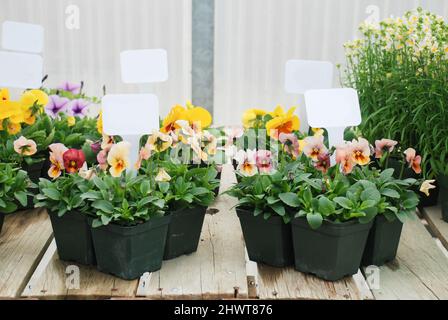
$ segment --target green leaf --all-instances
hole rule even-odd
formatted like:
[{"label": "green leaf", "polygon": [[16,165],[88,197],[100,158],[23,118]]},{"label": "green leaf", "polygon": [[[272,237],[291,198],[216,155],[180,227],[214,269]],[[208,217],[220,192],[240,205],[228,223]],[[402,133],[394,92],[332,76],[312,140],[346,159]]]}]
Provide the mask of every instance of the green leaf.
[{"label": "green leaf", "polygon": [[14,203],[12,202],[8,202],[4,208],[0,208],[0,213],[9,214],[17,211],[18,210],[18,206]]},{"label": "green leaf", "polygon": [[107,217],[109,216],[102,215],[101,218],[101,223],[104,225],[108,225],[112,219],[112,217]]},{"label": "green leaf", "polygon": [[150,191],[150,182],[147,180],[146,180],[142,182],[140,186],[140,191],[143,195],[147,195]]},{"label": "green leaf", "polygon": [[365,224],[366,224],[373,220],[378,213],[378,209],[373,207],[369,207],[371,208],[366,208],[364,211],[365,215],[364,217],[360,217],[359,219],[360,223]]},{"label": "green leaf", "polygon": [[167,182],[159,182],[158,184],[159,190],[163,193],[167,193],[170,187],[170,184]]},{"label": "green leaf", "polygon": [[342,207],[346,209],[352,209],[354,205],[352,201],[344,197],[337,197],[333,200]]},{"label": "green leaf", "polygon": [[96,219],[92,221],[92,226],[93,228],[97,228],[103,226],[103,224],[101,220],[100,219]]},{"label": "green leaf", "polygon": [[381,199],[381,195],[379,191],[375,188],[366,188],[361,194],[361,199],[362,201],[371,200],[375,201],[377,204]]},{"label": "green leaf", "polygon": [[286,214],[284,206],[280,203],[275,203],[277,204],[270,205],[270,206],[278,215],[283,216]]},{"label": "green leaf", "polygon": [[333,202],[324,196],[319,199],[319,211],[322,215],[327,216],[333,214],[334,214],[335,208],[335,206]]},{"label": "green leaf", "polygon": [[59,191],[55,189],[49,188],[46,188],[42,189],[42,191],[44,194],[45,195],[52,200],[59,201],[61,199],[61,195]]},{"label": "green leaf", "polygon": [[254,216],[257,216],[263,213],[263,209],[259,208],[255,208],[254,211]]},{"label": "green leaf", "polygon": [[107,184],[100,178],[96,176],[92,179],[93,181],[93,182],[98,189],[102,190],[106,190],[107,188]]},{"label": "green leaf", "polygon": [[23,191],[19,191],[14,193],[15,198],[18,200],[23,207],[26,207],[28,203],[28,198],[27,194]]},{"label": "green leaf", "polygon": [[381,194],[390,198],[394,198],[398,199],[400,198],[400,194],[395,190],[387,188],[381,191]]},{"label": "green leaf", "polygon": [[279,194],[279,198],[280,198],[282,202],[291,207],[292,207],[296,208],[300,206],[300,200],[296,193],[287,192],[289,193],[283,193]]},{"label": "green leaf", "polygon": [[313,230],[315,230],[317,229],[322,225],[323,219],[322,215],[318,213],[308,213],[306,217],[308,222],[308,223]]},{"label": "green leaf", "polygon": [[92,203],[92,205],[93,208],[100,210],[106,213],[111,214],[114,212],[114,206],[109,202],[105,200],[98,200]]}]

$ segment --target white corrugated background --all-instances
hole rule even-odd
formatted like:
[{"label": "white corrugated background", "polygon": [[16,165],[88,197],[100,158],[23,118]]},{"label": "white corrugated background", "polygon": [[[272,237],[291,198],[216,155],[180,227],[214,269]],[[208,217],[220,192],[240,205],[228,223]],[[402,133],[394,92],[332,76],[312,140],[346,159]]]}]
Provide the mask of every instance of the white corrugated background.
[{"label": "white corrugated background", "polygon": [[355,37],[358,24],[370,16],[365,12],[368,7],[374,5],[378,7],[381,20],[392,14],[396,16],[421,4],[426,8],[448,17],[448,0],[429,0],[425,1],[411,0],[216,0],[215,63],[215,121],[224,124],[232,124],[241,122],[239,118],[243,111],[250,107],[273,108],[277,103],[290,106],[299,104],[300,114],[303,119],[303,104],[297,96],[286,94],[283,88],[284,66],[288,58],[328,60],[337,63],[344,63],[343,43]]},{"label": "white corrugated background", "polygon": [[[49,85],[56,85],[65,80],[77,81],[85,80],[87,93],[98,95],[102,93],[102,86],[106,85],[108,93],[139,92],[139,87],[122,84],[119,65],[119,54],[123,49],[164,48],[168,50],[170,78],[167,82],[155,86],[154,90],[159,96],[163,115],[175,103],[183,102],[191,96],[191,0],[0,0],[0,22],[11,20],[42,24],[46,30],[45,53],[45,71],[50,77],[48,81]],[[65,27],[66,7],[72,3],[80,8],[80,30],[70,30]]]},{"label": "white corrugated background", "polygon": [[[239,123],[241,114],[246,108],[255,107],[272,108],[278,103],[289,106],[297,104],[299,97],[285,93],[283,87],[284,63],[291,58],[329,60],[341,64],[344,60],[342,44],[356,35],[357,25],[369,16],[365,9],[370,6],[378,6],[381,19],[391,15],[400,15],[406,10],[422,5],[448,18],[448,0],[215,0],[215,122],[221,124]],[[191,96],[191,50],[192,0],[0,0],[0,23],[6,19],[42,24],[46,29],[45,63],[50,85],[55,85],[64,80],[85,80],[89,94],[101,94],[101,88],[104,83],[109,92],[138,92],[138,87],[121,84],[119,68],[119,51],[127,49],[150,48],[167,48],[169,55],[170,78],[168,82],[156,85],[154,91],[160,96],[162,115],[175,103],[182,103]],[[81,30],[68,30],[65,26],[65,8],[70,4],[79,5]]]}]

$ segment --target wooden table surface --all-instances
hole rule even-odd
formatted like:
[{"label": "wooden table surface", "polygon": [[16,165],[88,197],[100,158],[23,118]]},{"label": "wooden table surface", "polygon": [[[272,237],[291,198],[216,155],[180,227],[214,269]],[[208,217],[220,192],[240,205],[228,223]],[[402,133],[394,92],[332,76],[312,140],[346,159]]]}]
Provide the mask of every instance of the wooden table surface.
[{"label": "wooden table surface", "polygon": [[[442,221],[440,207],[428,208],[421,212],[422,218],[416,217],[405,224],[396,260],[380,268],[366,269],[354,276],[335,282],[327,282],[310,275],[297,272],[291,268],[274,268],[252,262],[248,258],[239,221],[234,209],[237,200],[221,194],[213,205],[209,207],[204,223],[197,253],[164,262],[161,270],[143,275],[139,280],[127,281],[96,271],[95,268],[59,261],[48,215],[45,210],[32,210],[7,216],[0,239],[0,299],[22,298],[43,299],[256,299],[324,299],[349,300],[380,299],[448,299],[448,224]],[[236,180],[231,166],[225,166],[222,178],[220,192],[227,190]]]}]

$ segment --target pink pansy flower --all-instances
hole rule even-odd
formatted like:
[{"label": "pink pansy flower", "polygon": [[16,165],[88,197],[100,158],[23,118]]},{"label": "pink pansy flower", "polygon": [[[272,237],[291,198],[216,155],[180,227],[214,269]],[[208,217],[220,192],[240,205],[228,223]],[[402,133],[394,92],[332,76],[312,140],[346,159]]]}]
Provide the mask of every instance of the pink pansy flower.
[{"label": "pink pansy flower", "polygon": [[317,161],[319,156],[320,156],[324,155],[328,153],[328,150],[324,144],[324,136],[312,136],[304,139],[305,147],[304,145],[303,151],[305,155],[315,161]]},{"label": "pink pansy flower", "polygon": [[416,174],[420,174],[422,170],[421,169],[421,164],[422,160],[421,156],[417,155],[416,154],[416,150],[412,148],[408,148],[404,153],[406,156],[406,160],[408,163],[410,168],[412,168]]},{"label": "pink pansy flower", "polygon": [[136,162],[135,167],[138,171],[141,167],[141,164],[143,160],[147,160],[151,157],[152,153],[154,150],[153,146],[150,144],[146,144],[140,149],[139,153],[139,157],[137,163]]},{"label": "pink pansy flower", "polygon": [[292,134],[281,133],[279,137],[279,139],[280,143],[284,145],[284,149],[288,154],[292,155],[293,158],[297,158],[300,155],[301,151],[301,146],[298,139],[296,135]]},{"label": "pink pansy flower", "polygon": [[336,150],[336,163],[340,164],[340,168],[342,172],[342,173],[347,174],[351,173],[355,164],[353,160],[351,146],[348,144],[344,144],[342,145],[337,147]]},{"label": "pink pansy flower", "polygon": [[239,138],[243,136],[244,132],[243,128],[239,127],[226,127],[224,130],[225,135],[226,139],[226,147],[233,145],[234,141]]},{"label": "pink pansy flower", "polygon": [[107,155],[108,157],[108,150],[101,150],[97,155],[97,160],[101,169],[101,170],[106,171],[108,168]]},{"label": "pink pansy flower", "polygon": [[240,150],[235,157],[235,161],[236,160],[238,164],[237,169],[242,175],[247,176],[252,176],[258,173],[258,169],[256,165],[256,151],[251,150],[247,150],[247,152]]},{"label": "pink pansy flower", "polygon": [[30,139],[26,138],[22,136],[13,142],[13,144],[15,152],[23,156],[31,156],[37,153],[37,147],[36,142]]},{"label": "pink pansy flower", "polygon": [[49,161],[50,159],[51,164],[50,168],[48,172],[48,176],[54,179],[58,178],[61,174],[65,167],[64,168],[64,163],[63,154],[69,149],[60,143],[54,143],[56,144],[52,144],[49,146],[50,152],[50,156]]},{"label": "pink pansy flower", "polygon": [[357,140],[353,140],[351,144],[351,150],[353,161],[357,164],[361,165],[362,166],[367,165],[370,161],[370,159],[371,151],[369,142],[365,139],[364,138],[360,138]]},{"label": "pink pansy flower", "polygon": [[256,152],[255,157],[256,165],[260,173],[269,173],[273,170],[272,153],[271,151],[264,150],[260,150]]},{"label": "pink pansy flower", "polygon": [[382,140],[377,140],[375,143],[375,158],[379,159],[382,157],[385,150],[390,153],[393,152],[394,149],[398,142],[393,140],[387,139],[380,139]]},{"label": "pink pansy flower", "polygon": [[318,156],[318,160],[314,162],[314,167],[318,170],[324,173],[328,173],[327,172],[330,167],[330,158],[329,154],[322,154]]}]

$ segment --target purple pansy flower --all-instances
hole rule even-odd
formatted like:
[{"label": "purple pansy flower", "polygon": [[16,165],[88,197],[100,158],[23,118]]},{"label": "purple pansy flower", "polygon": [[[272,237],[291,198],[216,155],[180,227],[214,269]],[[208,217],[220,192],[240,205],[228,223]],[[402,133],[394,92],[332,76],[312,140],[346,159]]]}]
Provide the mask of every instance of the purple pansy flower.
[{"label": "purple pansy flower", "polygon": [[81,85],[80,83],[75,83],[65,82],[60,86],[59,85],[58,89],[63,90],[69,92],[70,92],[73,94],[78,94],[80,93]]},{"label": "purple pansy flower", "polygon": [[86,116],[88,111],[89,102],[83,99],[77,99],[71,101],[68,106],[68,113],[69,115],[82,118]]},{"label": "purple pansy flower", "polygon": [[66,112],[68,103],[69,103],[69,99],[61,97],[57,95],[53,95],[49,96],[49,101],[45,108],[45,111],[50,117],[55,118],[57,117],[59,113],[63,113]]}]

